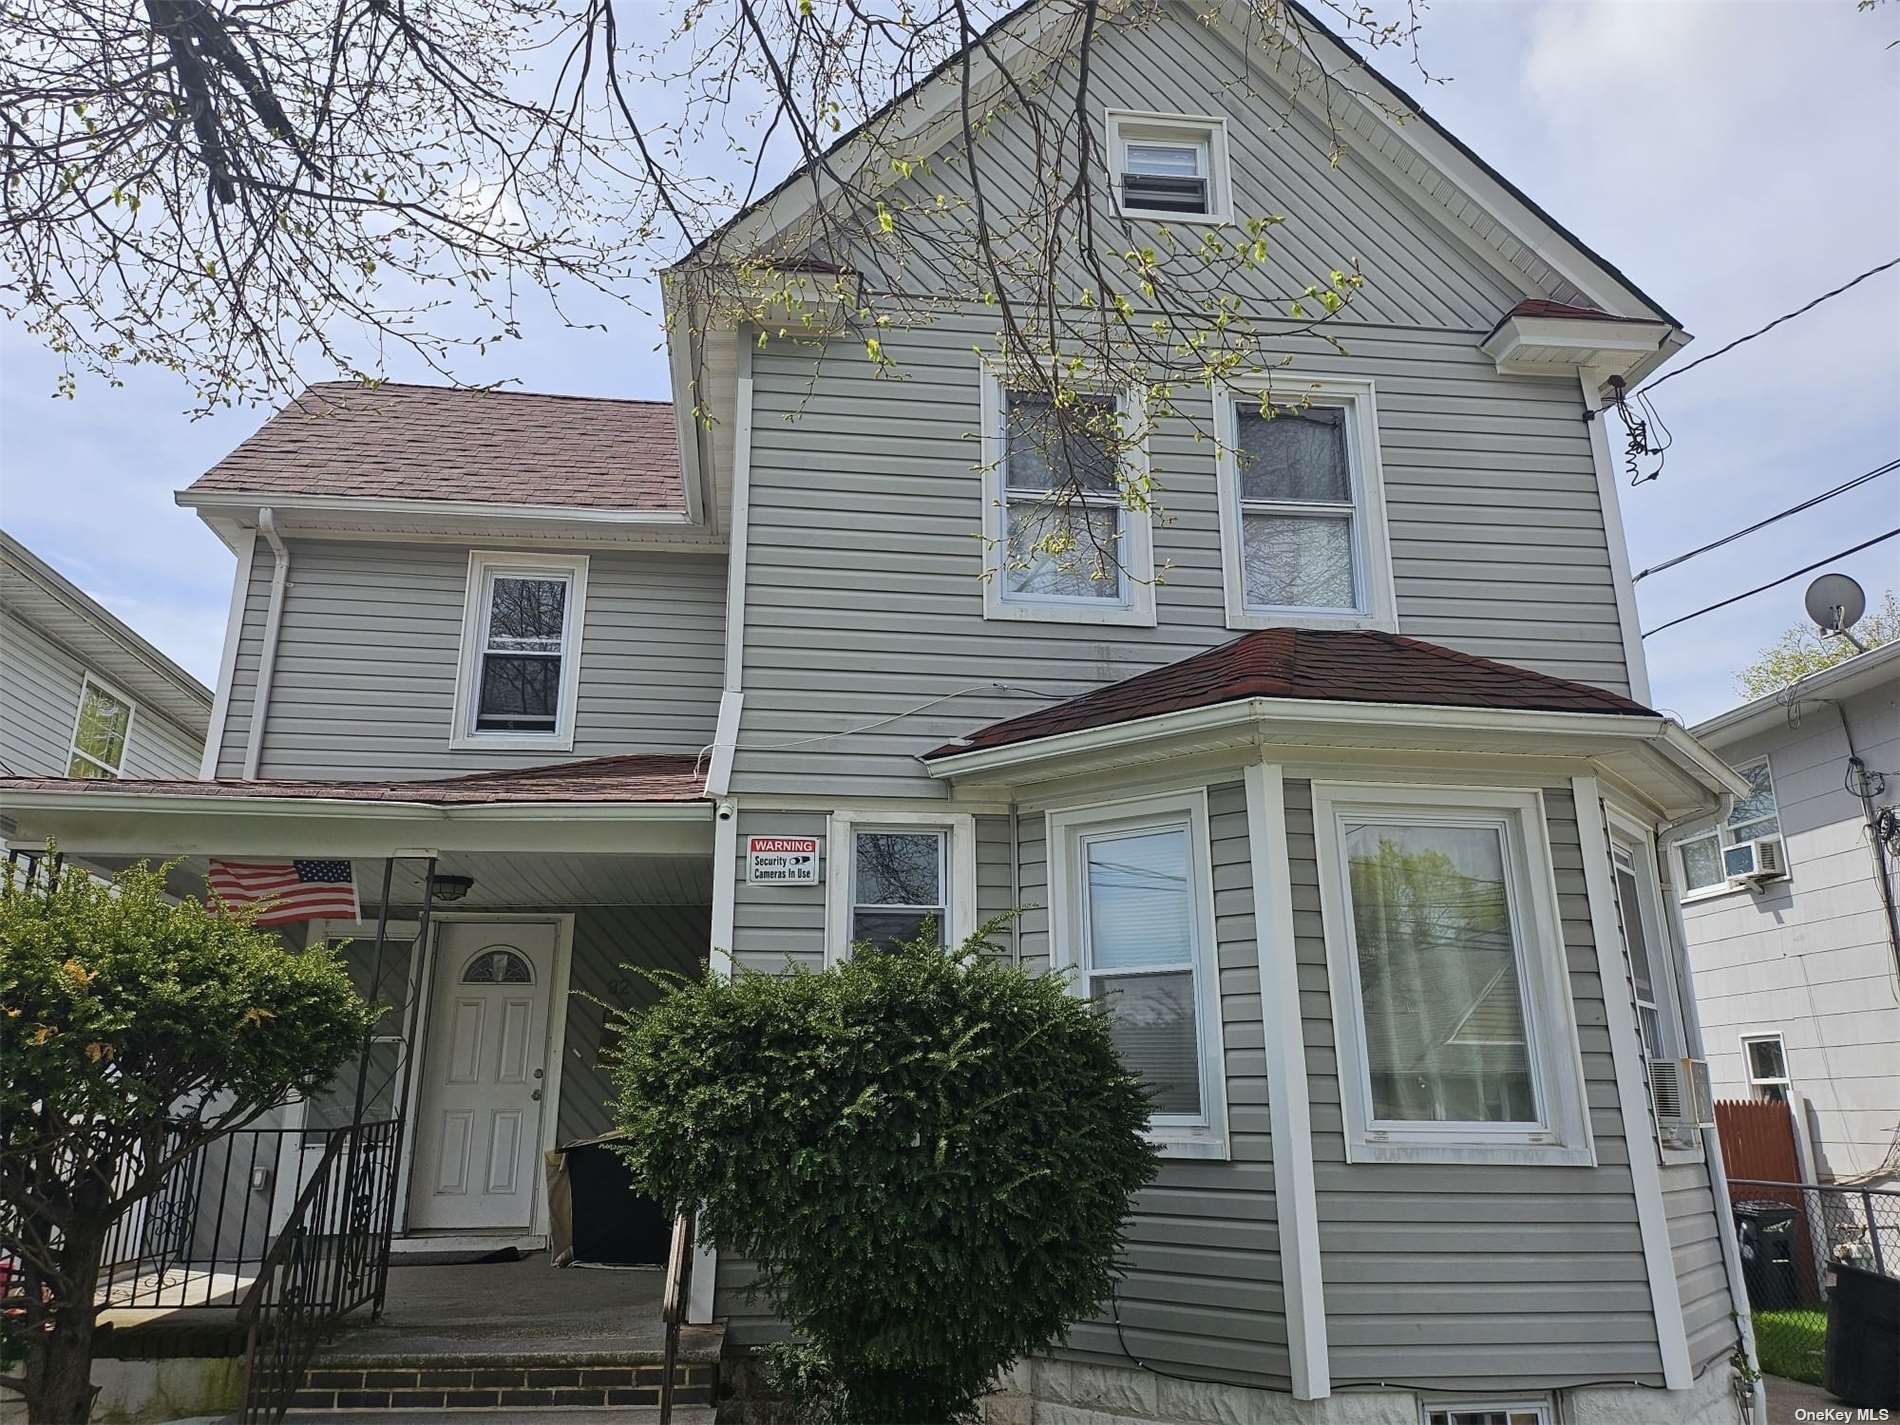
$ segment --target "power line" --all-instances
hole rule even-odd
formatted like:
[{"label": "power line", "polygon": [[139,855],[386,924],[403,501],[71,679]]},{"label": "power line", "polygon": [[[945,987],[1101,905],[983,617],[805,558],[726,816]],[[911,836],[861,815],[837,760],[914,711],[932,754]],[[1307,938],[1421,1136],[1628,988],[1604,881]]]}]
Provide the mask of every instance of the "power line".
[{"label": "power line", "polygon": [[1853,478],[1755,523],[1637,573],[1631,582],[1638,582],[1652,574],[1664,571],[1768,526],[1782,519],[1804,511],[1827,500],[1900,468],[1900,458],[1896,458],[1875,469]]},{"label": "power line", "polygon": [[1749,590],[1672,620],[1642,633],[1641,637],[1645,638],[1693,619],[1728,606],[1820,568],[1825,565],[1859,552],[1900,535],[1900,526],[1881,535]]},{"label": "power line", "polygon": [[1870,269],[1794,310],[1776,318],[1757,330],[1738,338],[1724,346],[1647,383],[1641,390],[1648,391],[1668,381],[1753,340],[1785,322],[1804,314],[1824,302],[1842,294],[1868,279],[1900,264],[1900,257],[1896,257]]}]

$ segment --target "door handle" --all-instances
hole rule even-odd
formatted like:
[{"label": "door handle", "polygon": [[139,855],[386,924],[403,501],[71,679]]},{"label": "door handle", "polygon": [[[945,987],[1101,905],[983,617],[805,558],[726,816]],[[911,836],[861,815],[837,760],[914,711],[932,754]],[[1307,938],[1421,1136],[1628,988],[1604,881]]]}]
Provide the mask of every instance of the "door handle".
[{"label": "door handle", "polygon": [[537,1080],[541,1080],[544,1076],[544,1070],[541,1068],[536,1068],[533,1072],[533,1077]]},{"label": "door handle", "polygon": [[538,1102],[542,1101],[543,1095],[541,1089],[537,1088],[532,1091],[531,1097],[533,1101]]}]

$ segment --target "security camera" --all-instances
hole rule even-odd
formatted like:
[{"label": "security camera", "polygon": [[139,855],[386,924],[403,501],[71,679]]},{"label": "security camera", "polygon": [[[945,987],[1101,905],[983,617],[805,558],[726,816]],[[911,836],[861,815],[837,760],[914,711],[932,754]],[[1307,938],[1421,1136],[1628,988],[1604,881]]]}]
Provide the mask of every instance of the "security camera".
[{"label": "security camera", "polygon": [[716,813],[717,819],[722,822],[732,820],[735,814],[734,804],[728,800],[722,800],[717,804]]}]

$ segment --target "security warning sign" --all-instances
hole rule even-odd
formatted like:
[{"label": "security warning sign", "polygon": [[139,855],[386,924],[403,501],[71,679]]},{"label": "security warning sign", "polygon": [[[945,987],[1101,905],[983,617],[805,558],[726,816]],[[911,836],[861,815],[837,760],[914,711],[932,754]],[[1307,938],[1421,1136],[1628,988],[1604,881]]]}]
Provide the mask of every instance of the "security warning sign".
[{"label": "security warning sign", "polygon": [[747,837],[747,880],[753,883],[786,884],[817,884],[819,877],[819,844],[816,838],[768,836]]}]

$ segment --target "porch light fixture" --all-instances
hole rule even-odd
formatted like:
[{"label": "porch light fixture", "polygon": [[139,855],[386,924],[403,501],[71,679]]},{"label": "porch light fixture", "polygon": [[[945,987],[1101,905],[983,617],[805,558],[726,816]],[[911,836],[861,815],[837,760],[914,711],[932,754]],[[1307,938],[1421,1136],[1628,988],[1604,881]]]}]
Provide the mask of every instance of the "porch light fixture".
[{"label": "porch light fixture", "polygon": [[435,876],[433,883],[433,900],[445,902],[454,902],[463,900],[468,894],[474,883],[473,878],[465,875],[440,873]]}]

